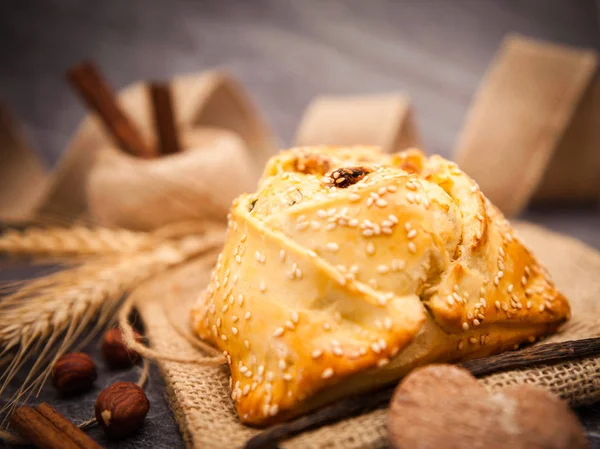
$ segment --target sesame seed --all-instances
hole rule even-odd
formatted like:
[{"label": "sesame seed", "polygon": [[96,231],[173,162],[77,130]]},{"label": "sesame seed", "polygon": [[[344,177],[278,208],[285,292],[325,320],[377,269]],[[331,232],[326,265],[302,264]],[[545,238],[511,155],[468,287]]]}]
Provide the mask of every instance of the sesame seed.
[{"label": "sesame seed", "polygon": [[257,250],[255,253],[255,259],[260,262],[261,258],[261,255],[259,251]]},{"label": "sesame seed", "polygon": [[459,340],[457,345],[457,349],[460,350],[462,350],[464,347],[464,342],[463,340]]},{"label": "sesame seed", "polygon": [[370,237],[374,235],[374,231],[371,229],[365,229],[361,232],[364,237]]},{"label": "sesame seed", "polygon": [[377,342],[373,342],[370,346],[374,353],[380,353],[381,351],[381,349],[378,343]]},{"label": "sesame seed", "polygon": [[269,414],[270,416],[274,416],[278,413],[279,407],[277,404],[275,404],[271,406],[269,410]]},{"label": "sesame seed", "polygon": [[244,343],[244,347],[245,345],[246,349],[250,349],[250,344],[248,340],[245,340]]},{"label": "sesame seed", "polygon": [[329,251],[336,252],[339,250],[339,246],[337,243],[333,242],[330,242],[326,244],[326,247]]},{"label": "sesame seed", "polygon": [[469,343],[474,344],[478,343],[477,342],[477,338],[475,337],[470,337],[469,339]]},{"label": "sesame seed", "polygon": [[382,264],[383,265],[379,265],[377,268],[378,273],[383,274],[385,274],[389,272],[390,270],[388,265]]},{"label": "sesame seed", "polygon": [[326,230],[329,231],[330,231],[336,228],[337,226],[338,225],[334,222],[331,223],[330,223],[326,226]]},{"label": "sesame seed", "polygon": [[221,327],[221,318],[219,317],[216,322],[217,327]]},{"label": "sesame seed", "polygon": [[391,186],[387,186],[387,188],[388,192],[393,193],[397,191],[397,187],[394,185],[389,185]]},{"label": "sesame seed", "polygon": [[285,325],[288,329],[293,330],[295,329],[295,325],[290,320],[286,320]]},{"label": "sesame seed", "polygon": [[332,353],[337,356],[342,356],[344,353],[342,349],[338,346],[334,346],[332,349]]},{"label": "sesame seed", "polygon": [[545,309],[545,305],[543,304],[541,304],[538,309],[539,309],[540,312],[543,312]]},{"label": "sesame seed", "polygon": [[350,201],[353,202],[359,201],[361,198],[361,196],[359,194],[355,193],[350,193],[349,198]]},{"label": "sesame seed", "polygon": [[315,258],[317,257],[317,253],[316,252],[312,250],[308,250],[307,253],[311,258]]},{"label": "sesame seed", "polygon": [[250,311],[247,311],[245,315],[245,319],[248,320],[250,319],[252,315]]},{"label": "sesame seed", "polygon": [[479,319],[474,319],[473,321],[473,325],[475,326],[479,326],[480,324],[480,323]]},{"label": "sesame seed", "polygon": [[527,281],[526,277],[524,275],[521,279],[521,283],[524,287],[526,285]]},{"label": "sesame seed", "polygon": [[352,219],[348,221],[348,226],[351,227],[357,227],[359,223],[357,219]]},{"label": "sesame seed", "polygon": [[497,275],[500,280],[504,275],[504,272],[503,271],[499,271]]},{"label": "sesame seed", "polygon": [[495,301],[495,307],[498,309],[502,308],[501,307],[500,301]]},{"label": "sesame seed", "polygon": [[371,207],[374,203],[374,199],[372,197],[368,197],[370,198],[367,198],[367,207]]},{"label": "sesame seed", "polygon": [[224,334],[222,334],[221,337],[223,341],[227,341],[227,336]]},{"label": "sesame seed", "polygon": [[324,352],[320,349],[317,349],[313,351],[311,355],[313,359],[318,359],[323,353]]},{"label": "sesame seed", "polygon": [[321,378],[325,379],[330,378],[333,376],[334,372],[332,368],[327,368],[322,372],[321,377]]},{"label": "sesame seed", "polygon": [[417,232],[415,229],[412,229],[408,232],[407,237],[410,239],[414,238],[415,236],[416,238]]},{"label": "sesame seed", "polygon": [[260,291],[264,293],[266,290],[266,286],[264,282],[265,281],[261,281],[259,285],[259,287]]},{"label": "sesame seed", "polygon": [[244,305],[243,304],[244,299],[243,294],[239,293],[237,299],[239,307],[240,306]]},{"label": "sesame seed", "polygon": [[297,324],[299,320],[299,317],[298,312],[294,311],[292,311],[291,315],[291,319],[293,323]]},{"label": "sesame seed", "polygon": [[229,304],[232,305],[233,305],[235,300],[234,299],[233,295],[229,295],[228,300]]},{"label": "sesame seed", "polygon": [[387,207],[388,203],[383,199],[380,198],[376,200],[376,204],[377,206],[382,208]]},{"label": "sesame seed", "polygon": [[243,390],[243,395],[246,396],[247,396],[250,391],[250,385],[249,384],[245,385],[245,386]]},{"label": "sesame seed", "polygon": [[387,317],[384,320],[384,326],[386,330],[391,330],[392,326],[392,322],[391,318]]},{"label": "sesame seed", "polygon": [[232,315],[232,322],[234,322],[234,323],[238,321],[238,319],[237,315]]},{"label": "sesame seed", "polygon": [[514,288],[513,284],[510,284],[507,289],[508,293],[512,293]]},{"label": "sesame seed", "polygon": [[454,299],[452,295],[448,295],[446,299],[449,306],[450,305],[454,305]]},{"label": "sesame seed", "polygon": [[279,327],[277,328],[276,328],[273,334],[274,337],[278,337],[282,335],[283,334],[285,330],[284,327]]},{"label": "sesame seed", "polygon": [[495,286],[498,286],[499,284],[499,279],[497,276],[494,278],[494,282]]},{"label": "sesame seed", "polygon": [[242,263],[241,262],[241,258],[240,255],[236,255],[235,259],[238,264]]},{"label": "sesame seed", "polygon": [[222,309],[222,313],[223,313],[227,312],[228,308],[228,304],[224,304],[226,305],[223,305]]},{"label": "sesame seed", "polygon": [[508,305],[505,303],[503,303],[502,306],[502,310],[506,311],[504,312],[508,311]]},{"label": "sesame seed", "polygon": [[467,319],[471,320],[472,318],[473,320],[473,316],[472,312],[469,311],[467,314]]},{"label": "sesame seed", "polygon": [[328,322],[324,322],[322,326],[324,330],[329,331],[331,330],[331,327],[329,323]]},{"label": "sesame seed", "polygon": [[373,255],[375,252],[375,247],[373,243],[372,242],[368,242],[367,244],[366,251],[368,255]]}]

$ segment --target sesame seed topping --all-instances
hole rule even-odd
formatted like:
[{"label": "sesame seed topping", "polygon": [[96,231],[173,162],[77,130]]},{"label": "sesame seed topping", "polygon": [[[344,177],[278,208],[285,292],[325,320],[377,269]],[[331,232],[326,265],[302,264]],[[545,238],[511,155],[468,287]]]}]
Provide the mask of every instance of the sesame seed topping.
[{"label": "sesame seed topping", "polygon": [[222,308],[222,313],[223,313],[227,312],[228,308],[228,304],[224,304]]},{"label": "sesame seed topping", "polygon": [[269,414],[270,416],[274,416],[278,413],[279,407],[277,404],[275,404],[271,406],[269,410]]},{"label": "sesame seed topping", "polygon": [[237,299],[239,307],[240,306],[244,305],[243,304],[244,299],[243,294],[239,293]]},{"label": "sesame seed topping", "polygon": [[292,311],[291,315],[291,319],[293,323],[297,324],[299,320],[299,315],[297,311]]},{"label": "sesame seed topping", "polygon": [[541,313],[542,312],[545,310],[545,305],[543,304],[541,304],[538,309]]},{"label": "sesame seed topping", "polygon": [[252,315],[250,311],[247,311],[244,318],[247,320],[250,320]]},{"label": "sesame seed topping", "polygon": [[337,356],[342,356],[344,353],[342,349],[338,346],[334,346],[332,349],[332,353]]},{"label": "sesame seed topping", "polygon": [[462,324],[462,328],[465,332],[466,331],[469,329],[469,324],[467,322],[463,322]]},{"label": "sesame seed topping", "polygon": [[327,368],[322,372],[321,377],[321,378],[325,379],[330,378],[333,376],[334,372],[332,368]]},{"label": "sesame seed topping", "polygon": [[377,353],[377,354],[381,352],[381,349],[378,343],[377,342],[373,342],[370,347],[373,351],[373,352]]},{"label": "sesame seed topping", "polygon": [[349,201],[354,202],[359,201],[361,198],[362,197],[358,194],[353,192],[349,194]]},{"label": "sesame seed topping", "polygon": [[222,334],[221,337],[223,341],[227,341],[227,336],[224,334]]},{"label": "sesame seed topping", "polygon": [[324,352],[320,349],[317,349],[313,351],[311,355],[313,359],[318,359],[323,353]]},{"label": "sesame seed topping", "polygon": [[469,339],[469,343],[474,344],[476,344],[478,340],[477,339],[476,337],[470,337]]},{"label": "sesame seed topping", "polygon": [[282,335],[283,335],[284,331],[285,331],[284,327],[280,327],[276,328],[273,334],[274,337],[278,337]]},{"label": "sesame seed topping", "polygon": [[281,249],[279,254],[280,260],[281,262],[285,261],[286,257],[286,253],[284,249]]},{"label": "sesame seed topping", "polygon": [[366,251],[368,255],[373,255],[375,252],[375,247],[373,243],[372,242],[368,242],[367,244]]},{"label": "sesame seed topping", "polygon": [[410,239],[416,237],[417,233],[418,232],[414,229],[412,229],[407,233],[407,237]]},{"label": "sesame seed topping", "polygon": [[244,343],[244,347],[245,345],[246,349],[250,349],[250,344],[248,340],[245,340]]},{"label": "sesame seed topping", "polygon": [[504,312],[508,311],[508,305],[505,303],[503,303],[502,306],[502,310],[506,311]]},{"label": "sesame seed topping", "polygon": [[242,263],[241,262],[241,258],[240,255],[236,255],[235,259],[238,264]]},{"label": "sesame seed topping", "polygon": [[331,330],[331,327],[329,323],[328,322],[324,322],[322,326],[324,330],[329,331]]},{"label": "sesame seed topping", "polygon": [[416,249],[416,245],[412,241],[408,243],[408,248],[411,253],[415,254],[417,250]]},{"label": "sesame seed topping", "polygon": [[377,199],[375,204],[379,207],[383,208],[386,207],[387,207],[388,203],[384,199],[380,198],[378,199]]},{"label": "sesame seed topping", "polygon": [[452,295],[448,295],[446,299],[449,306],[450,305],[454,305],[454,299]]},{"label": "sesame seed topping", "polygon": [[462,350],[464,347],[464,342],[463,340],[459,340],[457,345],[457,349],[460,350]]},{"label": "sesame seed topping", "polygon": [[264,282],[265,281],[260,281],[259,287],[260,291],[264,293],[266,290],[266,286]]},{"label": "sesame seed topping", "polygon": [[474,319],[473,321],[473,325],[475,326],[479,326],[480,324],[480,323],[479,319]]},{"label": "sesame seed topping", "polygon": [[232,322],[234,322],[234,323],[238,321],[238,319],[237,315],[232,315]]},{"label": "sesame seed topping", "polygon": [[326,248],[330,251],[332,252],[336,252],[339,250],[339,246],[337,243],[333,242],[330,242],[326,244]]},{"label": "sesame seed topping", "polygon": [[389,266],[384,264],[380,265],[377,268],[378,273],[383,274],[385,274],[389,272],[390,270]]},{"label": "sesame seed topping", "polygon": [[387,317],[384,320],[384,326],[386,330],[391,330],[392,326],[392,322],[391,318]]}]

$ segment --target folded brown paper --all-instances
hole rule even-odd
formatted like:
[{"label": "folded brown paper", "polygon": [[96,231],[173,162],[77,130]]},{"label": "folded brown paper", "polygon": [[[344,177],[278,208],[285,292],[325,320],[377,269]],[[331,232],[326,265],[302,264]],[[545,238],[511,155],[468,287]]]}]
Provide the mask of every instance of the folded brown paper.
[{"label": "folded brown paper", "polygon": [[469,113],[455,149],[455,159],[462,169],[477,181],[487,197],[507,215],[517,215],[532,199],[583,201],[600,199],[600,91],[600,83],[597,79],[598,54],[591,50],[583,50],[531,40],[518,36],[509,36],[505,40],[481,85]]},{"label": "folded brown paper", "polygon": [[318,97],[308,105],[297,131],[295,145],[299,146],[316,145],[373,145],[382,147],[386,152],[393,152],[402,150],[408,147],[420,147],[420,141],[409,98],[399,94],[385,94],[381,95],[330,97]]},{"label": "folded brown paper", "polygon": [[[28,220],[38,217],[46,219],[58,218],[61,223],[69,222],[87,213],[88,206],[85,186],[98,153],[113,148],[113,144],[95,115],[87,116],[79,127],[54,171],[50,174],[40,163],[35,154],[18,131],[14,122],[5,111],[0,111],[0,138],[4,145],[0,146],[0,157],[2,161],[0,174],[0,220]],[[252,170],[259,174],[268,157],[275,151],[276,145],[273,136],[239,84],[222,72],[210,71],[202,74],[179,76],[171,81],[178,125],[184,129],[197,131],[203,128],[216,128],[235,135],[249,154],[246,159],[252,161]],[[139,81],[122,90],[118,98],[122,107],[145,137],[154,140],[153,123],[146,84]],[[120,225],[119,221],[102,224]],[[148,180],[148,188],[152,190],[152,181]],[[123,191],[128,187],[122,185]]]}]

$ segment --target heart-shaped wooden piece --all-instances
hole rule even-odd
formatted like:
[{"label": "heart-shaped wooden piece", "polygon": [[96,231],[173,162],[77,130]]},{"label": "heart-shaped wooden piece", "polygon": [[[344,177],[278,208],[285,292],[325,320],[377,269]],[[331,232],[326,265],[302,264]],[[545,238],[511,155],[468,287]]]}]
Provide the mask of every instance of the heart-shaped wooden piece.
[{"label": "heart-shaped wooden piece", "polygon": [[494,393],[488,393],[467,370],[450,365],[431,365],[414,371],[402,381],[396,390],[391,402],[387,425],[391,446],[398,449],[434,449],[443,447],[449,449],[498,449],[502,448],[519,449],[576,449],[588,447],[582,426],[567,404],[539,387],[524,385],[515,385]]}]

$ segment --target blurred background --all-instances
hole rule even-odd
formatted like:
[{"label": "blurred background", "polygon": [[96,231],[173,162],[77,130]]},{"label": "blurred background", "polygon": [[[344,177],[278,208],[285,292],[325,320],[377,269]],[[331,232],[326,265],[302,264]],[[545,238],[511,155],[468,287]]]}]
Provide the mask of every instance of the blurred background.
[{"label": "blurred background", "polygon": [[136,0],[106,0],[99,2],[75,0],[24,0],[2,2],[0,9],[0,97],[23,122],[31,142],[50,165],[56,161],[86,110],[65,81],[65,70],[82,59],[95,60],[116,89],[140,79],[167,79],[177,74],[202,71],[216,66],[228,70],[245,85],[284,145],[290,143],[305,106],[317,95],[404,91],[412,98],[426,151],[449,155],[475,92],[503,37],[510,31],[550,41],[600,50],[600,14],[596,0],[498,0],[322,1],[240,0],[236,1]]},{"label": "blurred background", "polygon": [[[284,146],[291,144],[304,109],[313,98],[322,94],[343,95],[402,91],[410,96],[426,152],[450,156],[476,90],[506,33],[513,32],[557,43],[600,50],[600,0],[421,0],[399,1],[369,0],[328,1],[308,0],[201,1],[171,0],[106,0],[97,2],[76,0],[19,0],[0,3],[0,99],[21,121],[31,145],[49,166],[55,164],[87,110],[66,83],[65,70],[83,59],[94,60],[117,90],[137,80],[168,79],[175,75],[222,67],[243,83]],[[525,218],[574,236],[600,249],[600,214],[595,207],[584,209],[558,208],[526,211]],[[141,442],[153,441],[156,447],[185,447],[165,402],[161,377],[154,371],[147,391],[154,405],[152,426],[146,426],[139,437],[118,447],[150,447]],[[590,432],[600,429],[600,411],[593,407],[580,413]],[[68,410],[73,415],[90,404],[72,403]]]}]

